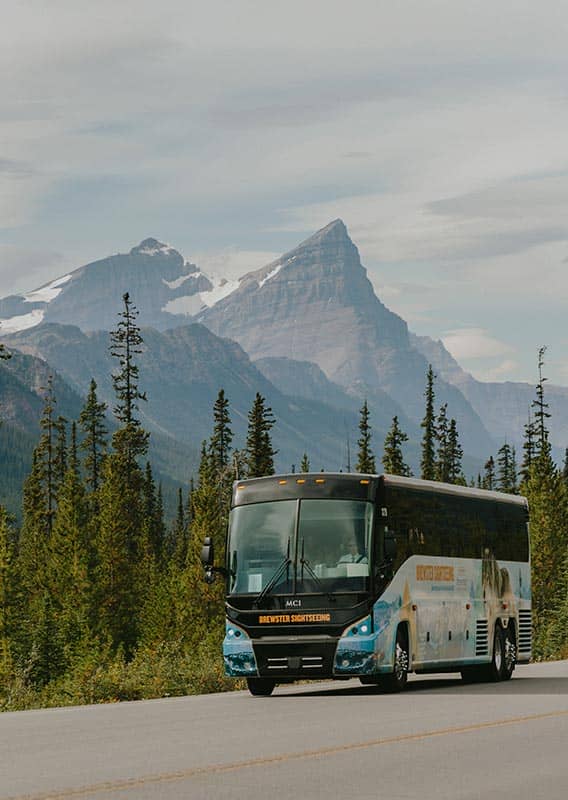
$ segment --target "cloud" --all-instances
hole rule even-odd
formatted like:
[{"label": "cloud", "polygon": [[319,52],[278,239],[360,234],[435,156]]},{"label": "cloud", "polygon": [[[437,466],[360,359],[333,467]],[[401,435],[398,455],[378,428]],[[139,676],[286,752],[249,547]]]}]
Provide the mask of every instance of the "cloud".
[{"label": "cloud", "polygon": [[510,345],[491,336],[488,331],[480,328],[465,328],[448,331],[442,337],[443,344],[458,361],[471,359],[499,357],[515,351]]},{"label": "cloud", "polygon": [[[481,329],[519,350],[533,351],[536,338],[555,342],[568,296],[568,224],[564,210],[568,187],[566,75],[568,64],[565,36],[568,9],[554,0],[545,0],[533,8],[482,0],[471,6],[423,0],[360,0],[348,12],[339,0],[289,1],[284,12],[275,2],[167,0],[160,6],[150,0],[101,1],[87,5],[69,0],[51,0],[48,15],[34,1],[12,4],[0,33],[0,83],[3,138],[0,220],[4,242],[23,251],[36,241],[40,250],[65,253],[65,261],[77,264],[122,249],[152,233],[178,244],[190,260],[234,276],[262,265],[335,217],[344,218],[379,294],[422,332],[439,337],[444,330]],[[0,262],[0,293],[7,293],[18,276],[8,259]],[[30,269],[44,271],[37,284],[53,279],[53,264],[30,260]],[[519,375],[529,367],[519,356]]]},{"label": "cloud", "polygon": [[191,258],[198,264],[200,269],[208,275],[230,279],[240,278],[248,272],[256,270],[267,265],[278,258],[282,254],[269,251],[251,251],[241,250],[235,247],[230,247],[220,251],[198,252]]}]

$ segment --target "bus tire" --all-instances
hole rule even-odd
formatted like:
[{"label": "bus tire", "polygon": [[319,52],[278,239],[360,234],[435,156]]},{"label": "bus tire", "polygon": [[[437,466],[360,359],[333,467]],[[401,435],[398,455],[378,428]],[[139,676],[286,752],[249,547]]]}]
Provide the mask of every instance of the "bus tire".
[{"label": "bus tire", "polygon": [[382,676],[380,684],[382,689],[389,693],[397,693],[401,691],[405,688],[408,679],[409,659],[409,652],[408,637],[405,629],[401,626],[398,627],[396,637],[393,672],[389,674]]},{"label": "bus tire", "polygon": [[497,623],[495,629],[492,659],[488,667],[488,680],[492,682],[497,682],[504,679],[505,647],[505,638],[502,626]]},{"label": "bus tire", "polygon": [[275,681],[267,678],[247,678],[247,684],[250,694],[254,696],[270,696],[275,688]]},{"label": "bus tire", "polygon": [[503,633],[504,645],[504,653],[502,675],[502,680],[508,680],[511,678],[516,665],[516,641],[512,624],[511,621]]}]

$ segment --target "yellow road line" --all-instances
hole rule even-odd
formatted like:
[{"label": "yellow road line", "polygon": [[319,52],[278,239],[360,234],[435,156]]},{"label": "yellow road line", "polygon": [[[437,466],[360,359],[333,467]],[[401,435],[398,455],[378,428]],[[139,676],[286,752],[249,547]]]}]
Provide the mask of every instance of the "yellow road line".
[{"label": "yellow road line", "polygon": [[229,772],[236,770],[337,754],[392,744],[411,742],[442,736],[460,734],[534,721],[568,716],[568,709],[556,711],[510,718],[474,724],[369,740],[357,743],[333,746],[308,751],[261,757],[224,764],[216,764],[199,767],[194,767],[179,771],[145,776],[139,778],[123,779],[98,783],[87,786],[34,794],[14,796],[5,800],[67,800],[85,797],[99,793],[123,791],[153,784],[179,781],[196,776]]}]

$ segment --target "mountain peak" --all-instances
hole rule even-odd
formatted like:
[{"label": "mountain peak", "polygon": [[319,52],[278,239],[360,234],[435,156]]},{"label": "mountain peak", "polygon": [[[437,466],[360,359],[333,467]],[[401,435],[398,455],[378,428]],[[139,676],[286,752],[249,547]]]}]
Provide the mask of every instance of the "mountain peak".
[{"label": "mountain peak", "polygon": [[313,244],[318,244],[324,242],[332,241],[337,243],[343,241],[351,242],[347,229],[343,221],[339,218],[332,221],[312,235],[298,246],[301,247]]},{"label": "mountain peak", "polygon": [[179,254],[174,248],[152,237],[144,239],[138,246],[133,247],[130,251],[130,255],[148,255],[146,256]]}]

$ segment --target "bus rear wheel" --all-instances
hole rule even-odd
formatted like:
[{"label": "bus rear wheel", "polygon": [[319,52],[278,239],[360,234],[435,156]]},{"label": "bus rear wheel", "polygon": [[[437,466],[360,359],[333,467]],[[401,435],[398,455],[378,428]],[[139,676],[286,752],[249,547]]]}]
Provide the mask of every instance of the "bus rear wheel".
[{"label": "bus rear wheel", "polygon": [[492,660],[488,667],[487,675],[488,681],[497,682],[504,679],[505,659],[505,637],[504,632],[500,624],[496,624],[495,629],[493,651]]},{"label": "bus rear wheel", "polygon": [[247,678],[247,685],[250,693],[254,696],[270,696],[275,688],[275,681],[267,678]]},{"label": "bus rear wheel", "polygon": [[409,649],[407,637],[405,630],[402,627],[398,627],[395,647],[394,668],[392,673],[382,676],[380,680],[380,685],[383,690],[390,693],[396,693],[402,691],[405,687],[408,679],[409,659]]},{"label": "bus rear wheel", "polygon": [[516,642],[511,622],[503,632],[504,648],[503,667],[501,677],[502,680],[508,680],[511,678],[516,665]]}]

